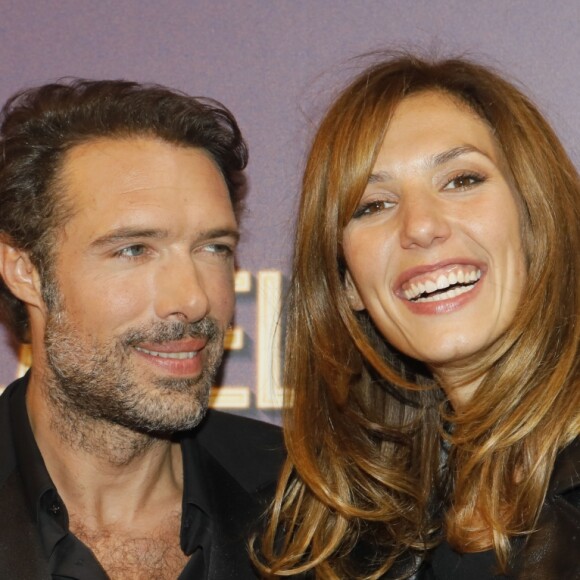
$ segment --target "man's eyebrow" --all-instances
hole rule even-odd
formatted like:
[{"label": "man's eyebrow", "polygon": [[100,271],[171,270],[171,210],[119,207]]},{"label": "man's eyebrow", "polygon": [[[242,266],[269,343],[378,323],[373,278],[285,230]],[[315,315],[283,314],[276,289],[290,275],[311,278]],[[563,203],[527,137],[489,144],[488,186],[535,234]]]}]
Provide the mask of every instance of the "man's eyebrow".
[{"label": "man's eyebrow", "polygon": [[[114,230],[94,240],[91,244],[94,247],[100,247],[113,245],[121,242],[125,242],[133,240],[152,239],[163,239],[169,236],[168,230],[162,229],[123,227]],[[237,244],[241,235],[237,229],[229,228],[214,228],[216,229],[203,230],[195,236],[197,240],[206,240],[225,237],[233,238]]]},{"label": "man's eyebrow", "polygon": [[232,238],[237,243],[240,238],[240,233],[237,229],[229,228],[217,228],[200,232],[196,237],[201,240],[228,237]]},{"label": "man's eyebrow", "polygon": [[[435,155],[426,160],[425,165],[430,168],[435,168],[461,156],[472,153],[480,154],[493,161],[489,155],[483,151],[471,145],[465,145],[456,147]],[[368,184],[379,183],[383,183],[392,179],[392,175],[385,171],[372,172],[368,180]]]},{"label": "man's eyebrow", "polygon": [[96,247],[103,246],[112,245],[119,242],[128,241],[135,239],[162,239],[168,237],[168,231],[164,230],[145,228],[123,227],[121,228],[115,229],[94,240],[91,245]]}]

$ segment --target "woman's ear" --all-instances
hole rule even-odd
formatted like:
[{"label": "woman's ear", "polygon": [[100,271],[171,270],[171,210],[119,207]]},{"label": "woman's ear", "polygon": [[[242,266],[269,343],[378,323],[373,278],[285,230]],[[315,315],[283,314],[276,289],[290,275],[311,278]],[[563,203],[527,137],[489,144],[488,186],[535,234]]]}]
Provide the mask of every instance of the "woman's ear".
[{"label": "woman's ear", "polygon": [[365,307],[363,303],[356,287],[348,270],[347,270],[345,274],[345,288],[347,299],[352,310],[357,311],[361,311],[365,309]]},{"label": "woman's ear", "polygon": [[43,308],[44,304],[42,296],[40,280],[36,267],[33,265],[27,252],[16,247],[10,243],[0,238],[0,275],[8,288],[14,295],[27,305]]}]

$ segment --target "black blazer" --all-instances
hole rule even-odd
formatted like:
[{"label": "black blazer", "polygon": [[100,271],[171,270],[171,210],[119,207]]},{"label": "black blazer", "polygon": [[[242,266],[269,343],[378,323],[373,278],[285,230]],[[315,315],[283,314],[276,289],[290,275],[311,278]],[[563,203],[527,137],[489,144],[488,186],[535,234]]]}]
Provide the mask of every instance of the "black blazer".
[{"label": "black blazer", "polygon": [[513,540],[513,550],[512,573],[508,576],[493,576],[492,568],[495,562],[490,554],[467,554],[463,556],[465,560],[456,573],[449,571],[458,563],[448,560],[448,555],[438,562],[436,549],[433,564],[428,564],[420,578],[426,580],[444,580],[505,578],[523,580],[580,580],[580,437],[578,437],[558,455],[535,531],[527,537]]},{"label": "black blazer", "polygon": [[547,493],[546,499],[542,508],[536,530],[527,540],[516,557],[515,577],[527,580],[544,580],[553,579],[580,580],[580,437],[578,437],[558,455]]},{"label": "black blazer", "polygon": [[[212,517],[213,529],[209,576],[209,580],[253,580],[258,577],[252,568],[246,548],[248,537],[258,524],[274,491],[278,474],[284,457],[281,431],[275,426],[210,409],[206,418],[197,429],[196,436],[200,444],[204,473],[210,483],[211,502],[215,510]],[[50,577],[36,526],[32,519],[23,490],[23,484],[15,459],[7,400],[17,385],[18,381],[8,387],[0,398],[0,578],[4,580],[38,580]]]}]

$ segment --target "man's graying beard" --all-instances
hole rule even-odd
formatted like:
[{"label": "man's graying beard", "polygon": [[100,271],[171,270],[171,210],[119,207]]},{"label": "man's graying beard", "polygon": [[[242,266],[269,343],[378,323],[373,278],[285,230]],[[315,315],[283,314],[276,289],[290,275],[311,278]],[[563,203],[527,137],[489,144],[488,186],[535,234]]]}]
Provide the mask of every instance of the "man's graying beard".
[{"label": "man's graying beard", "polygon": [[[69,318],[60,296],[55,300],[54,289],[46,288],[46,292],[51,295],[47,303],[51,304],[45,335],[45,345],[48,365],[53,375],[48,391],[50,399],[61,416],[75,422],[77,426],[69,425],[74,430],[82,429],[82,421],[88,419],[100,420],[128,428],[137,432],[165,435],[195,427],[202,419],[208,407],[210,389],[223,355],[223,332],[212,318],[205,318],[197,322],[161,321],[129,330],[122,335],[106,340],[94,339],[89,333],[81,334]],[[134,345],[184,339],[189,337],[203,337],[208,340],[204,350],[204,367],[200,375],[194,378],[161,377],[136,371],[131,355]]]}]

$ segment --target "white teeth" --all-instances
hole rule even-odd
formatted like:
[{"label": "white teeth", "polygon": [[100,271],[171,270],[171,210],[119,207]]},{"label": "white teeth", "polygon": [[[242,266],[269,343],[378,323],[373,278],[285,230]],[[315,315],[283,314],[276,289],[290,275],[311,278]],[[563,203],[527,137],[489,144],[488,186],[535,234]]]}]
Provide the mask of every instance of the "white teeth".
[{"label": "white teeth", "polygon": [[[418,302],[431,302],[451,298],[464,293],[472,289],[474,285],[481,277],[481,269],[466,271],[459,269],[453,271],[448,275],[442,274],[438,276],[436,282],[428,279],[421,282],[412,282],[404,291],[405,298],[409,300],[415,300]],[[449,291],[430,296],[421,296],[425,294],[431,295],[438,290],[443,290],[457,284],[470,284],[469,286],[452,288]]]},{"label": "white teeth", "polygon": [[191,359],[198,355],[198,351],[182,352],[166,352],[152,351],[136,346],[135,349],[146,354],[160,358],[182,360]]},{"label": "white teeth", "polygon": [[474,284],[469,286],[462,286],[455,288],[453,288],[441,294],[433,295],[425,297],[418,298],[415,302],[434,302],[444,300],[455,297],[461,294],[471,291],[474,287]]}]

